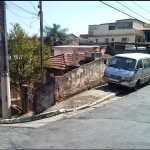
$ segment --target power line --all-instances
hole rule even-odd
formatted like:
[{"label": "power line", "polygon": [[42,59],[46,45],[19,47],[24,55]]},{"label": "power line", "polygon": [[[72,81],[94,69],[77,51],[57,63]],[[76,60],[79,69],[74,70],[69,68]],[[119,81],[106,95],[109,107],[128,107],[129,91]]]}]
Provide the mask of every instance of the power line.
[{"label": "power line", "polygon": [[100,2],[118,11],[134,19],[139,20],[141,19],[137,19],[136,17],[134,17],[131,15],[120,10],[108,4],[101,1]]},{"label": "power line", "polygon": [[46,24],[50,27],[48,23],[47,23],[43,20]]},{"label": "power line", "polygon": [[[37,12],[39,11],[37,10],[36,9],[32,3],[30,2],[32,1],[29,1],[30,3]],[[46,21],[42,20],[48,25],[49,27],[49,25]]]},{"label": "power line", "polygon": [[6,9],[15,15],[18,19],[29,27],[31,28],[31,27],[19,18],[16,14],[11,11],[12,10]]},{"label": "power line", "polygon": [[35,15],[37,15],[37,14],[29,11],[15,4],[11,2],[8,2],[15,6],[19,8],[28,13]]},{"label": "power line", "polygon": [[[36,18],[38,17],[33,17],[35,16],[28,18],[24,17],[14,13],[16,16],[26,19]],[[8,9],[10,7],[6,8]],[[9,9],[9,10],[10,10],[11,9]]]},{"label": "power line", "polygon": [[[11,7],[18,10],[26,12],[37,16],[39,15],[37,14],[24,9],[21,7],[11,2],[8,2],[15,6],[19,8],[19,9],[16,8],[12,6],[7,4],[7,6]],[[35,17],[28,18],[20,16],[16,14],[9,9],[8,10],[14,14],[17,18],[29,27],[31,28],[32,27],[28,25],[23,21],[19,18],[17,17],[21,17],[27,19],[31,19],[32,18],[30,25],[31,24],[32,26],[32,23],[37,21],[39,18],[37,20],[33,21],[32,22],[33,18],[37,18]],[[38,12],[31,2],[29,0],[30,3],[37,12]],[[43,21],[50,27],[48,23],[44,20]],[[22,10],[20,10],[20,9],[21,9]]]},{"label": "power line", "polygon": [[38,12],[35,7],[30,0],[29,2],[36,11]]},{"label": "power line", "polygon": [[[146,18],[146,15],[148,19],[150,16],[147,16],[149,15],[142,13],[144,12],[140,13],[142,12],[139,12],[139,8],[138,10],[134,8],[129,5],[126,4],[126,6],[130,7],[131,9],[141,14],[142,16],[143,14]],[[124,2],[123,4],[125,5]]]},{"label": "power line", "polygon": [[[125,12],[126,14],[127,12],[123,10],[122,10],[116,6],[111,3],[107,1],[107,3],[114,7],[118,8],[116,9],[120,9],[120,10]],[[131,15],[130,13],[129,15]]]},{"label": "power line", "polygon": [[142,16],[136,12],[129,8],[123,4],[117,1],[115,1],[126,8],[131,11],[140,16],[149,21],[150,21],[150,20],[149,20],[146,18]]},{"label": "power line", "polygon": [[32,24],[38,20],[39,20],[39,18],[35,19],[37,20],[31,21],[30,26],[32,26]]},{"label": "power line", "polygon": [[[28,13],[29,12],[23,11],[22,10],[12,6],[7,4],[7,6],[11,7],[17,10]],[[39,14],[35,15],[38,16],[38,15]],[[36,14],[31,14],[34,15]]]},{"label": "power line", "polygon": [[150,12],[145,9],[133,1],[132,0],[133,3],[148,13],[150,13]]},{"label": "power line", "polygon": [[100,1],[102,3],[118,11],[134,19],[140,20],[136,18],[120,10],[104,2]]}]

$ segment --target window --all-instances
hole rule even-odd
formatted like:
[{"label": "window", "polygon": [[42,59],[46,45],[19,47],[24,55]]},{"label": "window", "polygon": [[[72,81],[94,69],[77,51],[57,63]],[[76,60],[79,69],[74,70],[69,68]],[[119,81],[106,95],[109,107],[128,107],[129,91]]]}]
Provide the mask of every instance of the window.
[{"label": "window", "polygon": [[112,67],[122,69],[128,70],[132,71],[136,69],[135,68],[136,60],[128,58],[120,57],[115,57],[110,61],[109,66]]},{"label": "window", "polygon": [[98,39],[96,39],[96,43],[98,43]]},{"label": "window", "polygon": [[109,41],[108,37],[106,40],[105,38],[105,42],[108,43]]},{"label": "window", "polygon": [[129,22],[125,22],[123,23],[124,27],[126,27],[130,25]]},{"label": "window", "polygon": [[127,42],[127,38],[122,38],[122,42]]},{"label": "window", "polygon": [[116,26],[113,26],[109,25],[109,30],[116,30]]},{"label": "window", "polygon": [[114,41],[114,38],[112,38],[111,41]]},{"label": "window", "polygon": [[115,65],[116,64],[118,59],[116,58],[118,57],[115,57],[110,61],[109,65]]},{"label": "window", "polygon": [[145,68],[146,68],[150,67],[150,60],[149,59],[145,59],[144,61],[143,59],[144,67]]},{"label": "window", "polygon": [[142,62],[143,61],[139,60],[137,65],[137,69],[142,68],[144,68],[142,66]]}]

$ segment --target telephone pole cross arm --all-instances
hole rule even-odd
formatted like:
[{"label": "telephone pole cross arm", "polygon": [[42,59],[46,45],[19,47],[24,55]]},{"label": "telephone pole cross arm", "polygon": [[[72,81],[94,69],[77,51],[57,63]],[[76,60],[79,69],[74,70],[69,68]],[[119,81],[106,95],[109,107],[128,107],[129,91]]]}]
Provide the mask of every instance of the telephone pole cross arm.
[{"label": "telephone pole cross arm", "polygon": [[0,56],[1,62],[1,87],[2,103],[2,115],[3,119],[10,119],[11,117],[11,105],[10,88],[10,84],[9,69],[8,52],[7,34],[6,19],[6,5],[5,1],[0,1],[0,50],[1,58]]}]

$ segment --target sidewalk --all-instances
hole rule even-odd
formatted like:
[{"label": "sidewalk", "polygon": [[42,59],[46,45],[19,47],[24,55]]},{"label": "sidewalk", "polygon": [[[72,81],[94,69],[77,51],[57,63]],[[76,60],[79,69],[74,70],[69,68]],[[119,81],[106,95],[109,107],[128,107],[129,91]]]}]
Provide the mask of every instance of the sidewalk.
[{"label": "sidewalk", "polygon": [[58,103],[50,108],[49,108],[43,112],[47,112],[60,109],[74,109],[80,106],[81,106],[92,103],[98,100],[99,99],[100,99],[109,95],[109,94],[121,92],[122,91],[126,89],[124,87],[114,86],[102,85],[104,86],[101,86],[94,88],[90,90],[85,91],[76,95],[65,100]]},{"label": "sidewalk", "polygon": [[24,115],[18,118],[6,119],[0,120],[0,124],[8,124],[21,123],[33,121],[42,119],[58,115],[64,113],[76,111],[90,107],[91,107],[99,103],[103,102],[112,98],[115,97],[115,96],[125,92],[126,90],[126,88],[118,86],[113,86],[103,85],[83,92],[58,103],[52,107],[49,108],[42,113],[41,113],[37,115],[32,114],[32,113]]}]

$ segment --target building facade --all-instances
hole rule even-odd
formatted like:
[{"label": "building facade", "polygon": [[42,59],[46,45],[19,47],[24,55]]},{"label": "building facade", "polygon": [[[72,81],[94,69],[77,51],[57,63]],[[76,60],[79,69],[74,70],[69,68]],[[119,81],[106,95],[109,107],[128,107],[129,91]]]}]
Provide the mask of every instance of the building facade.
[{"label": "building facade", "polygon": [[112,42],[143,42],[147,41],[145,33],[143,29],[146,27],[147,28],[150,30],[150,27],[145,23],[139,20],[133,19],[124,19],[122,20],[117,20],[116,22],[112,23],[108,23],[97,25],[89,25],[88,30],[88,39],[92,41],[103,43],[103,42],[107,43]]},{"label": "building facade", "polygon": [[99,51],[100,47],[98,46],[81,46],[77,45],[79,46],[68,45],[64,45],[62,46],[53,46],[53,48],[52,48],[54,52],[54,56],[55,56],[68,53],[70,54],[77,53],[83,53],[91,51]]}]

